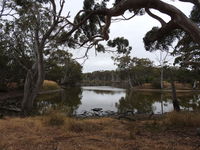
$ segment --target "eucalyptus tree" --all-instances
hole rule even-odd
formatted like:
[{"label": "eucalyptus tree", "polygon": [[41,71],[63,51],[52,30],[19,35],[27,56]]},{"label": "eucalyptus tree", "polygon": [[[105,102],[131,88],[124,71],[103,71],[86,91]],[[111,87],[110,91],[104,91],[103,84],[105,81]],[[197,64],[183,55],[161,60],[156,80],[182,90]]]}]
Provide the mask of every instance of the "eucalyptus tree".
[{"label": "eucalyptus tree", "polygon": [[[178,39],[178,43],[177,43],[173,54],[178,56],[175,61],[175,63],[179,63],[182,67],[187,67],[191,69],[195,69],[195,70],[200,68],[200,45],[199,47],[198,43],[194,42],[187,33],[183,32],[180,32],[178,35],[179,41]],[[199,27],[200,25],[200,8],[199,8],[195,6],[191,12],[190,17],[191,20],[195,22]]]},{"label": "eucalyptus tree", "polygon": [[[28,113],[32,110],[34,101],[43,83],[45,74],[44,57],[48,57],[50,54],[50,52],[57,50],[64,46],[69,47],[73,47],[73,44],[71,44],[70,39],[64,44],[57,44],[57,38],[60,33],[70,29],[71,22],[68,20],[69,14],[62,16],[64,8],[65,0],[60,0],[57,4],[57,2],[53,0],[45,1],[36,1],[28,0],[24,1],[16,0],[16,3],[12,3],[15,5],[15,14],[11,21],[6,20],[4,21],[9,22],[9,26],[7,26],[9,30],[8,34],[10,38],[9,39],[8,45],[10,52],[14,54],[19,61],[22,54],[25,54],[29,61],[22,62],[18,61],[22,67],[27,73],[24,86],[24,95],[22,103],[22,108],[23,112]],[[30,61],[30,65],[26,64]]]},{"label": "eucalyptus tree", "polygon": [[117,71],[118,69],[121,74],[121,77],[127,79],[129,84],[131,88],[134,86],[142,85],[144,83],[151,82],[155,78],[155,74],[154,72],[155,68],[153,68],[153,62],[151,61],[147,58],[142,58],[132,57],[132,59],[130,55],[127,55],[113,59],[115,60],[115,64],[118,66]]},{"label": "eucalyptus tree", "polygon": [[[72,32],[78,29],[79,33],[86,33],[84,36],[78,36],[81,38],[78,40],[84,40],[84,42],[91,41],[95,44],[100,41],[109,39],[109,28],[111,24],[114,17],[123,16],[122,20],[127,20],[132,18],[137,15],[142,15],[146,12],[147,14],[161,23],[161,27],[155,28],[151,35],[147,36],[144,41],[147,46],[152,43],[164,37],[176,29],[181,29],[188,33],[194,41],[200,44],[200,31],[197,25],[191,20],[182,12],[179,9],[172,5],[167,3],[160,0],[116,0],[111,8],[107,8],[106,3],[110,0],[104,0],[100,3],[93,0],[85,0],[83,10],[79,11],[75,19],[75,24],[80,23],[79,26],[74,26]],[[164,14],[168,15],[172,19],[167,22],[157,15],[152,13],[151,9],[157,10]],[[180,0],[178,1],[191,3],[198,7],[199,7],[199,0]],[[126,11],[129,11],[133,16],[128,18],[123,17]],[[67,41],[67,36],[69,34],[63,34],[63,37],[61,41]],[[85,22],[83,21],[88,20]],[[77,34],[75,35],[81,35]]]},{"label": "eucalyptus tree", "polygon": [[11,0],[4,0],[0,1],[0,70],[0,90],[7,90],[7,86],[8,82],[12,82],[14,81],[16,82],[18,77],[22,75],[23,76],[20,72],[16,75],[14,77],[13,72],[16,72],[19,68],[19,66],[16,62],[13,57],[10,53],[9,49],[8,44],[10,41],[10,28],[12,27],[11,22],[7,20],[7,16],[8,17],[12,18],[14,15],[15,14],[14,9],[14,2]]},{"label": "eucalyptus tree", "polygon": [[[181,66],[180,67],[191,70],[197,74],[199,74],[199,70],[200,52],[200,48],[198,42],[194,41],[188,33],[182,30],[178,29],[176,29],[176,30],[172,32],[166,37],[161,38],[159,41],[154,42],[146,44],[146,49],[150,51],[153,51],[157,49],[167,51],[165,52],[169,52],[169,49],[172,49],[171,55],[176,56],[174,63],[174,64],[178,64]],[[199,28],[200,18],[200,13],[198,5],[197,5],[195,6],[194,6],[191,12],[189,19],[195,23]],[[151,31],[147,33],[145,38],[144,39],[144,40],[153,33],[157,29],[155,26]],[[194,80],[194,87],[196,87],[197,80],[199,80],[198,75],[196,76],[197,77],[193,76]]]},{"label": "eucalyptus tree", "polygon": [[[178,37],[179,39],[177,44],[173,53],[173,54],[178,57],[175,59],[175,63],[180,65],[183,68],[187,69],[192,70],[193,74],[191,77],[193,78],[193,86],[194,90],[197,86],[197,83],[200,79],[199,75],[200,71],[200,46],[195,42],[184,32],[180,32]],[[199,27],[200,25],[200,11],[199,7],[194,6],[192,11],[190,15],[190,19],[194,21]]]},{"label": "eucalyptus tree", "polygon": [[46,73],[45,79],[50,80],[57,81],[55,82],[61,83],[61,79],[63,78],[65,74],[64,75],[64,70],[66,62],[69,62],[67,61],[71,60],[72,54],[65,50],[57,50],[53,51],[47,51],[48,54],[45,55],[50,55],[46,58],[45,59],[45,72],[46,70],[45,75]]},{"label": "eucalyptus tree", "polygon": [[[133,87],[131,79],[131,73],[130,69],[131,71],[130,65],[131,67],[131,60],[130,51],[133,49],[131,48],[133,47],[129,46],[129,42],[128,40],[123,38],[123,37],[119,38],[115,38],[114,40],[109,40],[107,45],[111,47],[115,47],[117,49],[118,53],[115,57],[113,56],[112,58],[117,66],[122,78],[122,79],[124,78],[128,78],[128,82],[131,88]],[[122,76],[122,74],[125,74],[125,76]]]},{"label": "eucalyptus tree", "polygon": [[14,16],[14,9],[15,9],[14,5],[15,7],[14,2],[13,0],[1,0],[0,3],[0,19],[3,19],[4,17],[11,16],[9,17]]},{"label": "eucalyptus tree", "polygon": [[82,67],[77,61],[70,59],[69,59],[65,61],[65,64],[63,68],[63,76],[61,82],[62,85],[65,86],[76,86],[80,85],[80,83],[82,79]]}]

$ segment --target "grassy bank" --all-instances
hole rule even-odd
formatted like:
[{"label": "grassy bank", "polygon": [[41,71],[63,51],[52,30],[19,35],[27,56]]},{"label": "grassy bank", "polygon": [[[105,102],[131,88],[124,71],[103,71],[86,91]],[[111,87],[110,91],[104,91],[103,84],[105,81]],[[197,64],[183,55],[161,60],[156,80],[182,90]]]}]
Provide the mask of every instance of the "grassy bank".
[{"label": "grassy bank", "polygon": [[44,80],[42,88],[42,91],[55,90],[62,88],[54,81],[46,80]]},{"label": "grassy bank", "polygon": [[[39,93],[40,94],[45,94],[50,93],[57,92],[61,90],[61,88],[56,82],[47,80],[44,80],[42,88]],[[22,89],[20,90],[14,89],[16,90],[4,92],[1,93],[0,91],[0,100],[4,100],[13,98],[18,97],[22,97],[23,95],[24,94]]]},{"label": "grassy bank", "polygon": [[[196,128],[200,126],[200,115],[191,113],[189,114],[182,113],[184,114],[171,113],[160,119],[135,121],[119,120],[111,118],[89,119],[79,120],[65,117],[62,113],[58,112],[41,117],[19,118],[7,118],[0,120],[0,150],[41,150],[96,150],[149,150],[191,150],[198,149],[200,139],[196,133]],[[188,119],[195,117],[195,119]],[[188,115],[188,117],[184,116]]]}]

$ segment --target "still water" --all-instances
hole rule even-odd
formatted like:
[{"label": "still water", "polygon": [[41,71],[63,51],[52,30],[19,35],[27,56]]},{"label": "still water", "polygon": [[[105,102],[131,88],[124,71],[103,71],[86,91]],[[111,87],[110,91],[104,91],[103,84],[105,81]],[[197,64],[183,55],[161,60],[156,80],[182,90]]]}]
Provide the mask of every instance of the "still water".
[{"label": "still water", "polygon": [[[136,92],[136,91],[106,86],[85,86],[80,88],[69,88],[57,93],[48,94],[39,96],[35,104],[35,108],[37,108],[37,112],[43,113],[49,109],[61,109],[67,113],[80,114],[84,113],[86,111],[90,111],[94,108],[101,108],[105,111],[112,111],[116,112],[123,113],[127,111],[134,111],[134,113],[150,113],[154,112],[156,114],[161,114],[167,112],[173,111],[173,106],[171,98],[171,93],[149,92]],[[200,93],[176,93],[180,104],[181,109],[190,110],[200,110]]]}]

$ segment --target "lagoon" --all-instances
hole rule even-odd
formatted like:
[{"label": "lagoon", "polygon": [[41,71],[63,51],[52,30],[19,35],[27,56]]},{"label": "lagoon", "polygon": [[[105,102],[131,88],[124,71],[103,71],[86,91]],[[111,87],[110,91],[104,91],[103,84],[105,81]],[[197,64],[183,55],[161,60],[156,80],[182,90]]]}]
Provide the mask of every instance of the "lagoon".
[{"label": "lagoon", "polygon": [[[162,114],[168,112],[173,111],[173,107],[172,100],[170,92],[142,92],[120,88],[113,87],[109,86],[84,86],[79,88],[68,88],[57,93],[41,95],[38,97],[35,104],[36,112],[43,113],[50,109],[59,109],[65,111],[66,113],[70,113],[76,115],[82,114],[87,111],[87,112],[91,112],[93,108],[102,108],[103,111],[111,111],[117,113],[123,113],[128,111],[132,111],[135,113],[140,113],[147,114],[151,113],[158,114]],[[196,111],[200,111],[200,93],[195,93],[189,92],[191,93],[177,93],[177,97],[179,101],[181,109],[185,110]]]}]

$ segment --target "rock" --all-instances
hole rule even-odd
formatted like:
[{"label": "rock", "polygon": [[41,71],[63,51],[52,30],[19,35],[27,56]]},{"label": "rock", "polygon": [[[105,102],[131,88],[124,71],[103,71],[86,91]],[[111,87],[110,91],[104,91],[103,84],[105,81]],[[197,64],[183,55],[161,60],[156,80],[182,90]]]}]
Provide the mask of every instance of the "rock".
[{"label": "rock", "polygon": [[4,110],[17,112],[21,112],[21,109],[16,107],[0,107],[0,109]]},{"label": "rock", "polygon": [[124,113],[127,115],[134,115],[134,110],[128,110]]},{"label": "rock", "polygon": [[189,137],[184,138],[189,141],[191,138]]},{"label": "rock", "polygon": [[102,108],[94,108],[90,110],[95,111],[97,112],[102,111]]},{"label": "rock", "polygon": [[108,110],[104,112],[104,115],[107,116],[111,116],[116,115],[116,112]]}]

